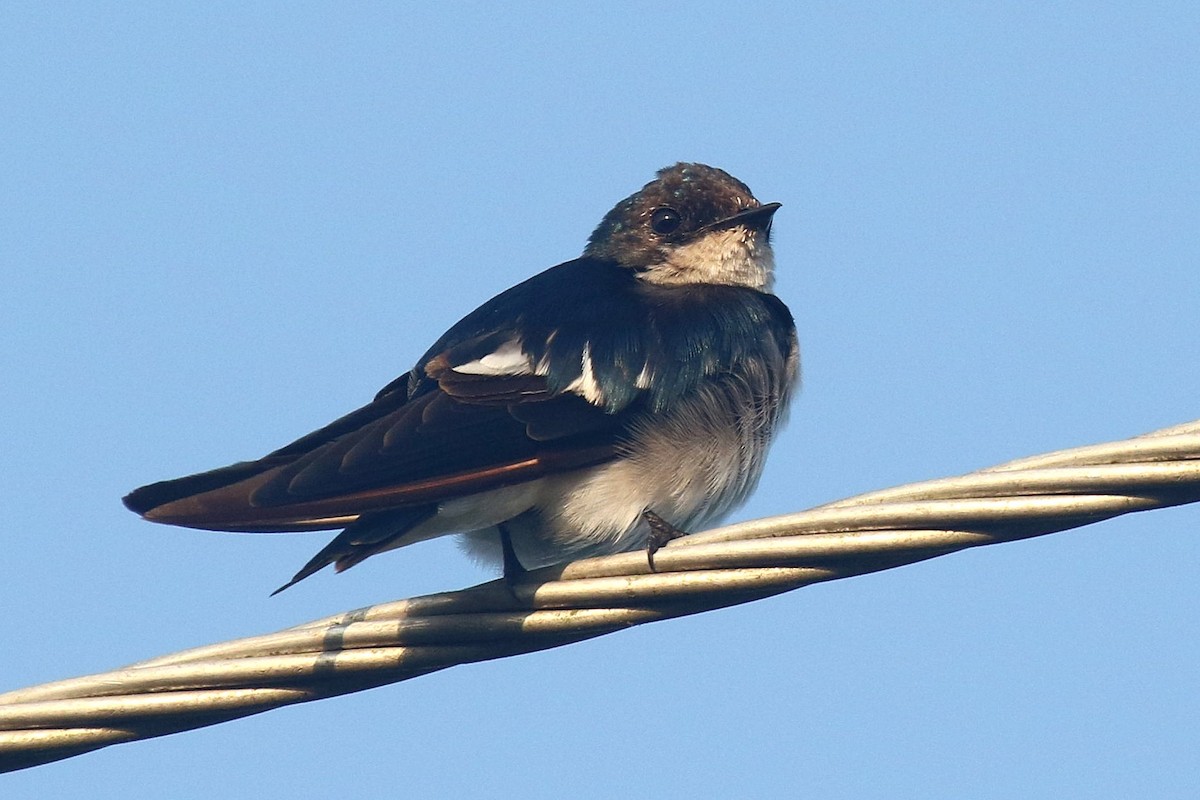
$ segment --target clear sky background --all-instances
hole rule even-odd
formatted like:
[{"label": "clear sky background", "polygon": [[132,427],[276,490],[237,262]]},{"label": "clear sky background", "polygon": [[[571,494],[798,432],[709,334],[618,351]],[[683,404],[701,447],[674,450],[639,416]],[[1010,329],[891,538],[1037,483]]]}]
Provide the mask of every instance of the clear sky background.
[{"label": "clear sky background", "polygon": [[[3,541],[1,690],[100,671],[184,648],[272,630],[371,603],[490,580],[447,539],[376,558],[340,577],[324,573],[273,599],[266,596],[326,541],[326,535],[237,536],[152,526],[121,508],[119,497],[137,485],[260,455],[365,402],[462,314],[505,287],[578,253],[603,212],[677,159],[710,162],[745,180],[763,201],[776,201],[777,291],[796,314],[804,351],[805,384],[757,494],[735,520],[778,514],[890,485],[961,473],[1030,454],[1135,435],[1200,417],[1200,5],[1128,4],[630,3],[584,4],[102,3],[6,3],[0,13],[0,385]],[[458,668],[390,687],[96,753],[0,778],[0,797],[475,797],[1194,798],[1200,781],[1200,507],[1141,514],[1042,539],[977,550],[534,655]]]}]

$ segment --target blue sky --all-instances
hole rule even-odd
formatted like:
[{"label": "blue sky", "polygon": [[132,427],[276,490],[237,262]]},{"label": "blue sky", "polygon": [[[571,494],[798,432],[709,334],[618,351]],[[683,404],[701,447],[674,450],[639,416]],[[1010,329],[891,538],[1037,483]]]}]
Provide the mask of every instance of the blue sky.
[{"label": "blue sky", "polygon": [[[382,556],[338,577],[322,574],[276,598],[266,596],[324,543],[324,534],[238,537],[142,523],[118,503],[130,487],[262,454],[362,403],[413,361],[447,325],[497,291],[577,253],[603,212],[670,162],[695,159],[725,168],[783,208],[776,217],[777,291],[796,314],[804,351],[805,384],[758,493],[736,519],[774,515],[894,484],[950,475],[1045,451],[1120,438],[1200,417],[1200,9],[1194,4],[781,4],[572,5],[27,3],[0,10],[0,253],[5,301],[0,320],[0,502],[5,507],[2,690],[93,672],[188,647],[276,629],[348,608],[490,580],[447,539]],[[1192,797],[1199,780],[1200,509],[1183,507],[963,554],[529,656],[445,671],[407,683],[97,753],[0,778],[3,797],[296,797],[343,791],[357,796],[690,797]]]}]

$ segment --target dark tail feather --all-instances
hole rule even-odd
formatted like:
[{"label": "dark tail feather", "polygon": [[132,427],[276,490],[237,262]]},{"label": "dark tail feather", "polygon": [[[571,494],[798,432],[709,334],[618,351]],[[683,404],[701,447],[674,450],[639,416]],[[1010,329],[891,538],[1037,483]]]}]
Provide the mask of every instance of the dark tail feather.
[{"label": "dark tail feather", "polygon": [[154,483],[135,489],[123,498],[123,505],[142,516],[157,507],[188,497],[228,486],[254,476],[276,465],[264,461],[242,462],[221,468],[180,478]]},{"label": "dark tail feather", "polygon": [[347,527],[311,559],[286,583],[271,593],[272,597],[331,564],[335,564],[336,571],[341,572],[386,549],[417,525],[434,515],[437,510],[437,505],[425,505],[364,515]]}]

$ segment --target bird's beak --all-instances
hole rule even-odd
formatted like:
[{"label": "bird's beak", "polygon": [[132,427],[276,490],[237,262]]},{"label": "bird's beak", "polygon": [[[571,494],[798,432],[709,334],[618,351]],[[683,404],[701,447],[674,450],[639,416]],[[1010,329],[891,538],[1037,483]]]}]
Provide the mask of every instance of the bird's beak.
[{"label": "bird's beak", "polygon": [[765,231],[769,229],[774,213],[781,207],[781,203],[773,202],[748,209],[705,226],[705,230],[723,229],[740,225],[753,229]]}]

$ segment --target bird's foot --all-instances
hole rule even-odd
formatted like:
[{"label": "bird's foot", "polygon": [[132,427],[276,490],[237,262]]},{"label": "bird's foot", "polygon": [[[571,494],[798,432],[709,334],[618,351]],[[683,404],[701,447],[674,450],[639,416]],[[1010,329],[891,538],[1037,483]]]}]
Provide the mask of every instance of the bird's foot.
[{"label": "bird's foot", "polygon": [[687,532],[680,530],[647,507],[642,513],[643,518],[647,523],[650,529],[647,545],[647,558],[651,572],[657,572],[654,561],[655,552],[672,540],[685,536]]}]

